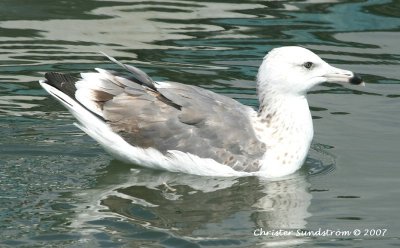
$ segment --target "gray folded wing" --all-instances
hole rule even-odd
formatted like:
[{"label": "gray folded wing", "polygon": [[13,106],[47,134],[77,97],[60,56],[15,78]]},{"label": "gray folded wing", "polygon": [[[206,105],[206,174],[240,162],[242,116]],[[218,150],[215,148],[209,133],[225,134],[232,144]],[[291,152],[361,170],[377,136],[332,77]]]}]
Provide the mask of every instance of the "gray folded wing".
[{"label": "gray folded wing", "polygon": [[230,166],[238,170],[255,171],[259,169],[258,161],[265,152],[265,145],[256,138],[248,116],[249,107],[243,105],[232,99],[219,95],[207,90],[193,86],[176,83],[168,83],[168,87],[155,83],[156,89],[141,87],[125,87],[123,93],[114,96],[102,106],[103,115],[108,124],[130,144],[145,148],[152,147],[164,153],[170,150],[177,150],[194,154],[203,158],[211,158],[219,162]]},{"label": "gray folded wing", "polygon": [[[232,99],[198,87],[176,83],[156,83],[145,73],[134,67],[117,62],[131,73],[131,80],[126,78],[117,76],[109,71],[98,69],[99,73],[90,73],[86,75],[82,74],[83,78],[75,83],[76,80],[67,80],[77,87],[69,87],[68,90],[76,90],[75,95],[77,101],[100,117],[117,133],[132,145],[144,148],[152,147],[165,154],[170,150],[177,150],[190,153],[203,158],[211,158],[222,164],[228,165],[237,170],[250,172],[258,170],[260,166],[259,161],[265,152],[265,145],[256,138],[248,114],[251,109]],[[64,91],[66,81],[53,73],[46,75],[47,81],[59,89]]]}]

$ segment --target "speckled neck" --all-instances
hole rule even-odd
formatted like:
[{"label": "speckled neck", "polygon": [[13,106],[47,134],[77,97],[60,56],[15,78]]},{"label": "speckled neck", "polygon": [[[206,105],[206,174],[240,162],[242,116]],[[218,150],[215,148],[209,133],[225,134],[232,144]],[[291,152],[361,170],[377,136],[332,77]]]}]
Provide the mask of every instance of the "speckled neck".
[{"label": "speckled neck", "polygon": [[306,97],[302,95],[293,95],[289,94],[287,95],[277,94],[274,92],[270,92],[270,94],[266,94],[259,96],[260,104],[257,114],[259,121],[265,125],[265,127],[276,133],[280,133],[283,138],[289,138],[297,136],[301,136],[302,132],[295,135],[292,133],[301,129],[309,135],[309,132],[313,133],[313,129],[311,115]]},{"label": "speckled neck", "polygon": [[298,95],[282,95],[269,93],[259,96],[260,102],[260,106],[257,115],[257,132],[259,139],[265,143],[267,148],[262,164],[262,170],[270,176],[278,176],[291,173],[297,170],[303,163],[307,154],[313,135],[313,127],[311,115],[306,97]]}]

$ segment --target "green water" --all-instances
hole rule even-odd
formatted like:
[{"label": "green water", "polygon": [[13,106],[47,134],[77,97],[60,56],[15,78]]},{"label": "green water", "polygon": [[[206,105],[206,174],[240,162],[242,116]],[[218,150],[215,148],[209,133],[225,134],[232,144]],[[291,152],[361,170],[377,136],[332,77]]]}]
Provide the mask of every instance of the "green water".
[{"label": "green water", "polygon": [[[0,247],[268,247],[278,245],[285,247],[390,247],[399,245],[400,231],[399,211],[400,199],[399,161],[400,155],[400,69],[400,5],[398,1],[199,1],[67,0],[0,0]],[[97,52],[102,51],[142,68],[156,80],[176,81],[200,86],[237,99],[246,105],[257,106],[254,79],[263,56],[272,48],[285,45],[301,45],[311,49],[333,65],[358,72],[367,81],[367,87],[343,87],[333,84],[318,86],[308,96],[314,119],[315,137],[308,159],[301,171],[285,179],[269,181],[254,177],[240,178],[222,178],[202,177],[142,169],[113,160],[92,140],[72,124],[74,120],[68,112],[40,88],[37,82],[46,71],[78,73],[97,67],[118,69]],[[254,236],[254,230],[313,231],[352,231],[359,229],[362,234],[301,237],[294,235],[278,235]],[[365,235],[365,229],[386,230],[384,235]]]}]

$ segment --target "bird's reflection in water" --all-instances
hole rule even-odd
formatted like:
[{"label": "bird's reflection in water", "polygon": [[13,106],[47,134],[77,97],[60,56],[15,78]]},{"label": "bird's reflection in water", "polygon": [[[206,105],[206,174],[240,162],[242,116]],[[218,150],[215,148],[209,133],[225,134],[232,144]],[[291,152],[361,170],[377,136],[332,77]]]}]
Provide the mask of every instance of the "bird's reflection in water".
[{"label": "bird's reflection in water", "polygon": [[[81,197],[86,199],[85,207],[73,222],[74,227],[84,227],[87,231],[89,226],[101,225],[103,231],[120,232],[119,236],[140,238],[150,231],[160,232],[194,242],[218,242],[218,240],[236,240],[247,243],[258,243],[262,242],[299,240],[292,236],[285,236],[277,237],[265,235],[254,235],[254,231],[258,228],[265,230],[291,230],[301,228],[305,228],[306,220],[310,215],[307,211],[312,196],[308,191],[309,186],[304,172],[300,172],[288,177],[278,180],[269,180],[256,177],[229,178],[213,177],[206,177],[141,169],[132,169],[130,166],[113,161],[98,179],[99,184],[94,189],[82,193]],[[114,219],[132,224],[135,228],[121,228],[116,231],[109,222],[99,221]]]}]

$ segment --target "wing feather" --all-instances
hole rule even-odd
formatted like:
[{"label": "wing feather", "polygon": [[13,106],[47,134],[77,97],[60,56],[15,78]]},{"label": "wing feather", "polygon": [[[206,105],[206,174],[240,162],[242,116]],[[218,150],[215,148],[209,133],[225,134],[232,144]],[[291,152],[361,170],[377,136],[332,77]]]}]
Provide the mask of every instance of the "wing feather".
[{"label": "wing feather", "polygon": [[[164,153],[173,150],[191,153],[203,158],[210,158],[239,170],[250,171],[255,171],[259,169],[258,161],[265,152],[265,145],[257,139],[249,118],[250,107],[245,106],[234,100],[201,88],[175,83],[168,83],[169,87],[157,87],[155,92],[151,90],[136,91],[132,95],[129,87],[124,89],[123,102],[118,95],[104,105],[103,113],[110,126],[133,145],[144,147],[154,147]],[[180,109],[175,108],[166,102],[159,100],[160,95],[175,104],[180,105]]]},{"label": "wing feather", "polygon": [[258,140],[254,132],[249,115],[254,110],[232,99],[195,86],[169,82],[167,83],[155,82],[145,73],[137,68],[123,64],[113,58],[105,55],[112,61],[120,65],[132,74],[133,80],[117,75],[112,72],[102,69],[96,69],[98,73],[85,73],[80,80],[61,74],[53,73],[46,76],[49,81],[55,81],[58,89],[64,90],[82,105],[97,115],[102,117],[109,126],[126,141],[132,145],[143,148],[154,148],[165,154],[180,152],[193,154],[203,158],[209,158],[238,170],[250,172],[258,170],[260,166],[258,162],[265,152],[265,144]]}]

